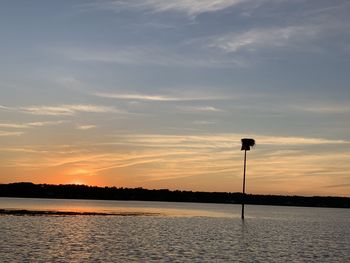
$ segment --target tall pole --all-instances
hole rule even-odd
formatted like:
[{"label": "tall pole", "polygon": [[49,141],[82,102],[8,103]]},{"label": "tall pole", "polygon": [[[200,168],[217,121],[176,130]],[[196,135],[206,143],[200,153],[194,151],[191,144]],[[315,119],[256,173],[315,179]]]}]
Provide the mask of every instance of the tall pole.
[{"label": "tall pole", "polygon": [[255,140],[251,138],[243,138],[241,139],[242,145],[241,150],[244,150],[244,166],[243,183],[242,200],[242,206],[241,219],[244,220],[244,207],[246,199],[245,190],[245,186],[246,168],[246,154],[250,149],[250,147],[254,147],[255,143]]},{"label": "tall pole", "polygon": [[246,154],[247,150],[245,150],[244,153],[244,167],[243,182],[242,200],[242,204],[241,219],[244,220],[244,209],[245,193],[245,184],[246,168]]}]

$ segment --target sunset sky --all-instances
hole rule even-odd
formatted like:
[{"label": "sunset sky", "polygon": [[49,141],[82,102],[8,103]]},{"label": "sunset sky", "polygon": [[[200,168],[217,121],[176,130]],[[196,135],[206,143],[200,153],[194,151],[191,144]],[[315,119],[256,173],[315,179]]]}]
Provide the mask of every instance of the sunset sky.
[{"label": "sunset sky", "polygon": [[256,147],[248,153],[247,193],[350,196],[350,0],[125,0],[25,1],[13,0],[0,2],[0,183],[24,182],[64,184],[73,183],[103,186],[161,188],[202,191],[242,191],[243,154],[240,150],[240,138],[249,137],[256,139]]}]

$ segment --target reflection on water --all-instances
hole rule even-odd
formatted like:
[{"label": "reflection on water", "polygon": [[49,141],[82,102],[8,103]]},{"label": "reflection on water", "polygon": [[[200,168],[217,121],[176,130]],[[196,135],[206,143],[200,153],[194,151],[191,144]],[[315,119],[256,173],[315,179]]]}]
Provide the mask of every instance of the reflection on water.
[{"label": "reflection on water", "polygon": [[[163,203],[143,202],[126,202],[94,201],[81,201],[80,208],[88,211],[87,207],[111,211],[117,209],[124,212],[128,209],[135,211],[142,209],[149,212],[162,211],[160,216],[67,216],[16,216],[6,215],[0,216],[0,262],[172,262],[350,262],[350,210],[342,209],[248,206],[246,212],[248,217],[244,222],[239,219],[240,206],[230,205]],[[80,206],[75,201],[55,200],[45,200],[42,209],[70,208]],[[20,200],[0,199],[0,208],[6,208],[4,202],[12,208],[27,209],[30,205],[38,210],[38,200],[26,200],[27,204],[15,207],[13,202],[20,202]],[[71,203],[71,207],[62,204],[61,201]]]},{"label": "reflection on water", "polygon": [[224,217],[230,217],[237,216],[237,213],[232,213],[232,206],[225,204],[204,204],[180,203],[158,202],[122,201],[100,200],[80,200],[58,199],[40,199],[30,198],[26,199],[22,198],[0,198],[0,209],[13,210],[49,211],[84,213],[94,213],[115,214],[132,213],[149,214],[151,213],[172,216],[201,216]]}]

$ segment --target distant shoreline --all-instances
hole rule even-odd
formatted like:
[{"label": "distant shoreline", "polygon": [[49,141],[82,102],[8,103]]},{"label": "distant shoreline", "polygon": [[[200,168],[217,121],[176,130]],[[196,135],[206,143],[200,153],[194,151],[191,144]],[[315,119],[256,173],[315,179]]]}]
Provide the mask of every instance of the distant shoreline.
[{"label": "distant shoreline", "polygon": [[[217,203],[238,204],[242,203],[243,197],[242,193],[216,192],[203,192],[181,191],[177,190],[173,191],[167,189],[151,190],[140,188],[127,188],[103,187],[80,185],[56,185],[44,184],[22,183],[12,183],[8,184],[0,184],[0,197],[38,198],[67,199],[112,200],[149,201],[182,202],[205,203]],[[245,194],[244,199],[245,204],[262,205],[292,206],[317,207],[350,208],[350,197],[312,196],[314,197],[296,196],[266,195]]]}]

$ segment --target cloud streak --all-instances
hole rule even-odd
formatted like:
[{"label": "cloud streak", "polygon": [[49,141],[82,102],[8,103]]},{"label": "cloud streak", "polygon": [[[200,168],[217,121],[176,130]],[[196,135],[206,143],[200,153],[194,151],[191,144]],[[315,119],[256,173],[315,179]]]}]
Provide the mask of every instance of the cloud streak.
[{"label": "cloud streak", "polygon": [[296,105],[298,106],[292,106],[292,108],[300,111],[313,113],[322,114],[330,114],[349,113],[350,111],[350,106],[346,105],[343,105],[340,103],[332,105],[306,105],[302,106]]},{"label": "cloud streak", "polygon": [[0,106],[0,110],[7,111],[11,111],[13,108],[1,105]]},{"label": "cloud streak", "polygon": [[267,48],[282,48],[288,46],[297,46],[298,42],[302,41],[303,42],[315,38],[321,31],[319,27],[309,25],[307,26],[291,26],[283,27],[261,28],[256,28],[240,33],[227,33],[221,36],[213,37],[209,40],[208,46],[218,48],[229,53],[235,53],[239,51],[245,51],[252,52]]},{"label": "cloud streak", "polygon": [[137,94],[129,94],[113,93],[108,93],[98,92],[92,94],[99,97],[123,100],[155,101],[162,102],[190,101],[212,100],[224,99],[223,98],[219,97],[204,97],[206,96],[200,97],[182,97],[163,95],[159,95]]},{"label": "cloud streak", "polygon": [[65,121],[47,121],[43,122],[32,122],[19,124],[17,123],[0,123],[0,128],[4,128],[19,129],[26,129],[36,127],[52,126],[61,124],[67,122]]},{"label": "cloud streak", "polygon": [[[7,109],[6,110],[19,112],[29,114],[35,115],[56,116],[71,116],[75,115],[79,113],[123,113],[122,111],[117,109],[114,107],[97,105],[89,104],[61,104],[63,105],[51,106],[43,105],[39,105],[23,107],[3,107]],[[45,126],[45,123],[36,122],[38,123],[25,124],[28,126]],[[16,127],[16,124],[11,125]]]},{"label": "cloud streak", "polygon": [[207,53],[190,51],[182,45],[182,49],[177,46],[156,46],[158,45],[141,46],[135,45],[130,47],[122,46],[113,49],[99,48],[80,48],[82,47],[48,48],[53,52],[73,61],[88,63],[118,64],[125,65],[147,65],[173,67],[182,67],[191,68],[195,67],[206,68],[222,68],[241,67],[244,63],[239,60],[227,59],[224,57],[214,57]]},{"label": "cloud streak", "polygon": [[18,132],[8,131],[1,131],[0,129],[0,137],[8,137],[15,136],[19,136],[25,133],[22,132]]},{"label": "cloud streak", "polygon": [[79,130],[90,130],[98,127],[95,125],[78,125],[75,127]]},{"label": "cloud streak", "polygon": [[187,106],[185,107],[180,107],[179,109],[186,112],[193,112],[202,113],[219,112],[223,112],[223,110],[215,107],[213,106]]},{"label": "cloud streak", "polygon": [[115,1],[100,1],[87,4],[83,5],[82,8],[93,8],[103,10],[111,10],[115,12],[119,12],[123,10],[136,10],[141,11],[164,12],[177,12],[186,14],[191,17],[194,17],[202,13],[219,11],[239,4],[248,1],[240,0],[176,0],[172,1],[152,0],[121,0]]},{"label": "cloud streak", "polygon": [[[191,135],[164,135],[160,134],[150,135],[134,135],[121,137],[123,142],[142,146],[157,147],[182,147],[191,148],[189,147],[198,148],[231,148],[235,146],[240,146],[240,139],[248,135],[240,134],[213,134]],[[342,140],[334,140],[321,138],[295,137],[267,136],[250,134],[248,137],[256,138],[257,144],[269,146],[301,146],[324,145],[334,145],[341,144],[350,146],[350,142]]]},{"label": "cloud streak", "polygon": [[78,113],[112,113],[119,112],[118,110],[113,107],[102,106],[85,104],[77,104],[73,105],[69,105],[49,106],[36,106],[24,107],[20,108],[21,111],[25,113],[36,115],[42,115],[63,116],[68,116],[75,115]]}]

